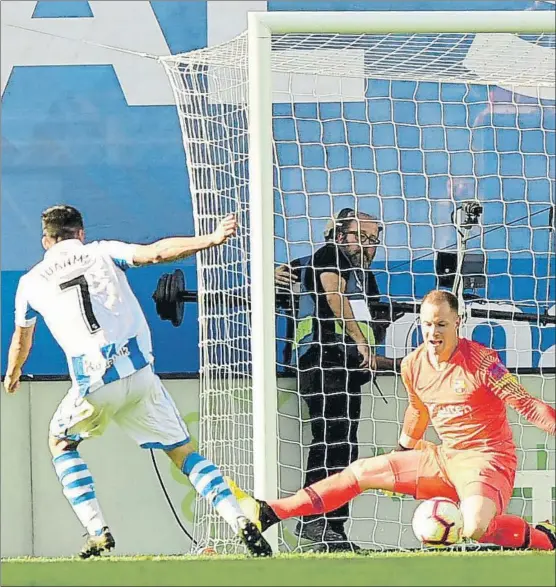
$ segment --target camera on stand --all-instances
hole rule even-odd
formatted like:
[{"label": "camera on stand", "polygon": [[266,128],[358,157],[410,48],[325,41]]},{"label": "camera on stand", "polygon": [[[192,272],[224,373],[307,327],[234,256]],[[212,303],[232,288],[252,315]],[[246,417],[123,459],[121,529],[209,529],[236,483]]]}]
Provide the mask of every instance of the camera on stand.
[{"label": "camera on stand", "polygon": [[460,227],[466,228],[474,225],[478,225],[480,217],[483,211],[483,208],[479,202],[475,201],[469,201],[467,202],[463,202],[460,207],[461,215]]}]

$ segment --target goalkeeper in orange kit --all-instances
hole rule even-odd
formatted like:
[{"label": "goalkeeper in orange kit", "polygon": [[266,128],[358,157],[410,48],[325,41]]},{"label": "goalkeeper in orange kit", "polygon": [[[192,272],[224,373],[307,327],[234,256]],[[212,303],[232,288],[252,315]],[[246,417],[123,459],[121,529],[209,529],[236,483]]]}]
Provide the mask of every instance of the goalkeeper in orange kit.
[{"label": "goalkeeper in orange kit", "polygon": [[[232,483],[232,488],[245,513],[263,530],[280,521],[292,517],[319,514],[335,509],[368,489],[408,494],[420,499],[447,497],[459,503],[464,520],[463,537],[510,548],[556,549],[555,526],[547,521],[534,527],[518,516],[505,514],[513,489],[517,463],[516,450],[506,412],[507,404],[537,427],[552,435],[556,435],[556,410],[541,400],[530,395],[500,361],[497,353],[480,344],[457,336],[460,322],[457,298],[448,291],[433,290],[422,301],[420,315],[424,342],[402,361],[402,379],[410,397],[397,450],[389,454],[358,460],[340,472],[299,491],[291,497],[270,501],[255,500]],[[421,440],[430,421],[441,440],[440,446]]]}]

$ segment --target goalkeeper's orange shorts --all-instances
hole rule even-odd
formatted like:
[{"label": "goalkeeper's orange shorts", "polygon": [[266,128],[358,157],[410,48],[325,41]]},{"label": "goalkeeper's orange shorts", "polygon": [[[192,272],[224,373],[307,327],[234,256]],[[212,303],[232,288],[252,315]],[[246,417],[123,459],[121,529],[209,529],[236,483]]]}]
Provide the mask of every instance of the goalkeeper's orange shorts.
[{"label": "goalkeeper's orange shorts", "polygon": [[515,478],[516,462],[511,456],[481,452],[472,450],[450,450],[426,441],[420,441],[413,451],[395,452],[388,455],[396,481],[393,491],[411,495],[418,499],[428,499],[434,497],[446,497],[458,503],[469,496],[480,495],[490,498],[497,506],[498,515],[504,513],[512,496]]}]

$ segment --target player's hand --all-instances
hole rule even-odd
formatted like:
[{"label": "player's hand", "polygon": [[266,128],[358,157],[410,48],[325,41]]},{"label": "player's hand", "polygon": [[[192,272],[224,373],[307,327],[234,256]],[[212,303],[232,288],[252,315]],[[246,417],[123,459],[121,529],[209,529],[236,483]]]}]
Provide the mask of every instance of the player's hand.
[{"label": "player's hand", "polygon": [[235,235],[237,230],[237,220],[235,214],[228,214],[220,223],[216,230],[212,233],[212,237],[213,245],[220,245],[224,243],[229,238]]},{"label": "player's hand", "polygon": [[4,381],[4,385],[6,393],[11,394],[15,393],[19,387],[20,383],[20,379],[22,374],[21,369],[16,369],[11,373],[6,375]]},{"label": "player's hand", "polygon": [[286,264],[278,266],[275,270],[274,275],[275,287],[280,288],[284,288],[291,289],[292,285],[298,281],[299,277],[296,271]]}]

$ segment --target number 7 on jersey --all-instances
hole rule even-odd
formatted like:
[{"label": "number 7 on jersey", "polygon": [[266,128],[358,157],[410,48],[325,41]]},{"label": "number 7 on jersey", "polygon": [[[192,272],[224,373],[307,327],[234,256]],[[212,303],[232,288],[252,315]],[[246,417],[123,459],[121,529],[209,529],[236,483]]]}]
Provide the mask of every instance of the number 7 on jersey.
[{"label": "number 7 on jersey", "polygon": [[92,306],[88,284],[83,274],[79,276],[61,284],[59,288],[63,291],[76,286],[77,288],[81,311],[84,319],[90,332],[94,333],[101,329],[100,325],[94,314]]}]

